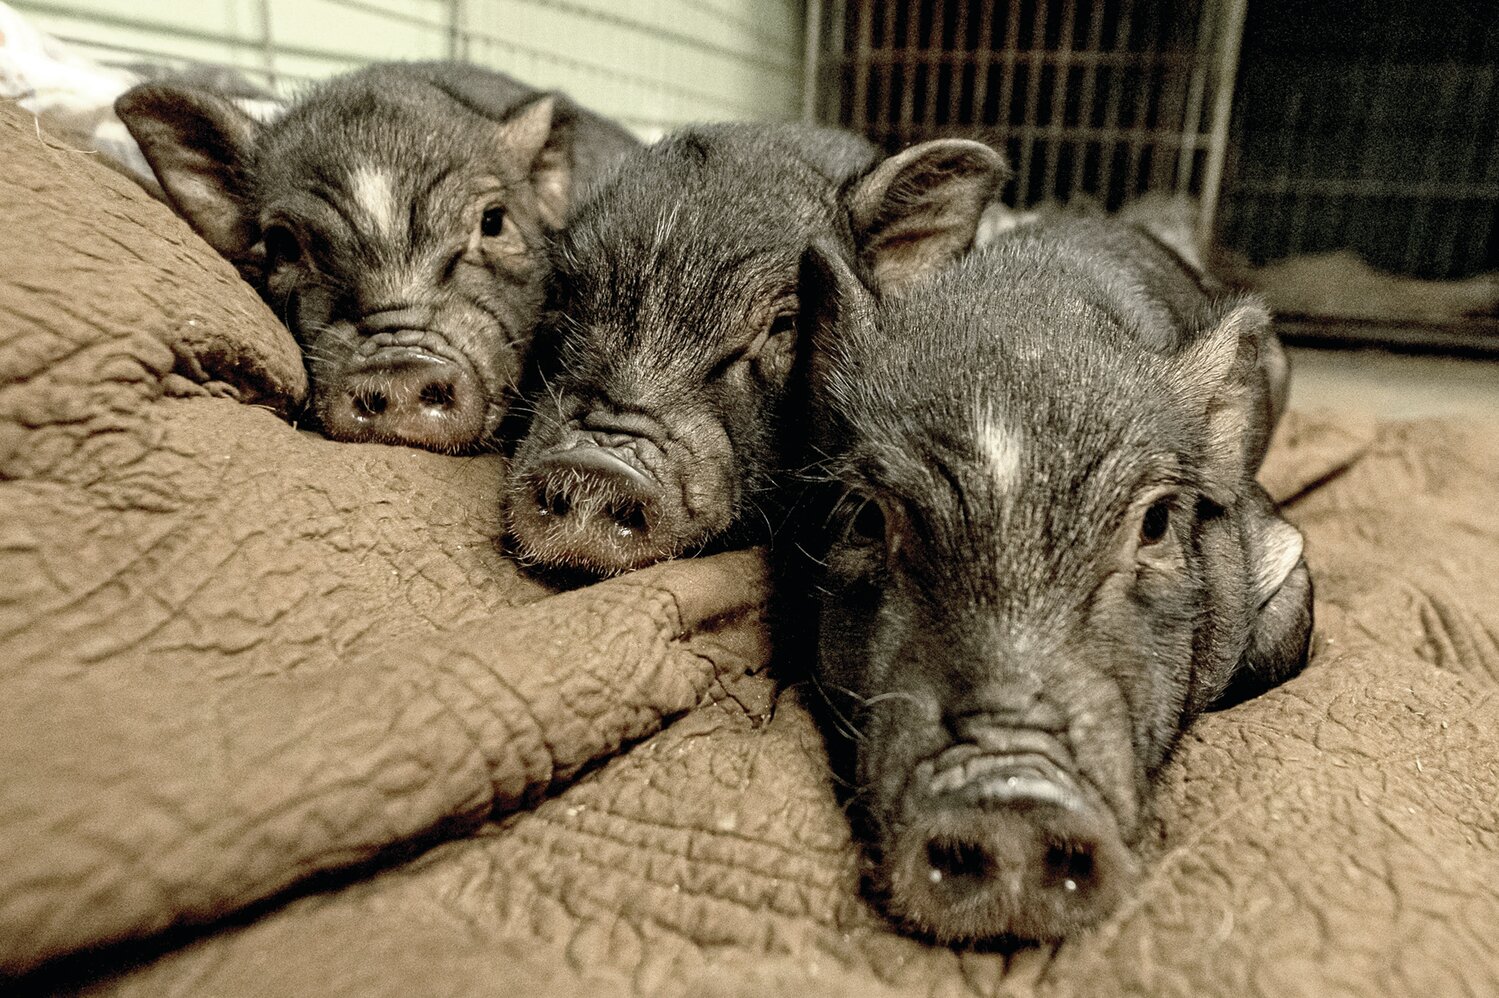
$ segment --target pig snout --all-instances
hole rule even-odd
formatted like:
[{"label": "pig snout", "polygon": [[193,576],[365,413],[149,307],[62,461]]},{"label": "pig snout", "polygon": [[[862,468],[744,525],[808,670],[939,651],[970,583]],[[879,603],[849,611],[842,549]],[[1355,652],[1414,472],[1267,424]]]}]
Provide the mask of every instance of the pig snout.
[{"label": "pig snout", "polygon": [[510,502],[510,527],[524,554],[548,564],[603,574],[614,574],[670,557],[673,552],[675,513],[666,488],[655,470],[664,464],[662,452],[646,433],[614,427],[604,430],[583,430],[528,460],[518,474]]},{"label": "pig snout", "polygon": [[904,816],[888,845],[886,864],[891,908],[914,926],[947,943],[1007,937],[1023,940],[1056,940],[1098,921],[1114,908],[1135,875],[1135,862],[1106,806],[1089,798],[1075,774],[1055,760],[1067,758],[1051,735],[1020,731],[1011,750],[995,750],[991,736],[985,746],[965,741],[946,750],[935,761],[918,766],[905,793]]},{"label": "pig snout", "polygon": [[346,370],[322,390],[321,417],[326,434],[336,439],[410,445],[437,451],[454,452],[469,449],[480,442],[485,430],[486,403],[476,375],[461,362],[418,351],[385,349],[358,366]]}]

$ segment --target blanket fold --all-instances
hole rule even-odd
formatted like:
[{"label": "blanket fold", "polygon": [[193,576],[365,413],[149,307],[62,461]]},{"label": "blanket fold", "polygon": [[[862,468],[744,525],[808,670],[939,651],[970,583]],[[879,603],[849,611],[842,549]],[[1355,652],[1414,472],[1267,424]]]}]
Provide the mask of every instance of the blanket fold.
[{"label": "blanket fold", "polygon": [[648,734],[765,659],[760,621],[763,564],[746,553],[658,569],[499,613],[491,620],[391,645],[333,671],[246,677],[205,694],[197,683],[139,685],[131,672],[112,668],[54,669],[10,678],[0,710],[3,836],[0,840],[0,967],[21,971],[74,949],[213,920],[320,872],[366,861],[412,838],[470,830],[489,813],[525,806],[587,765]]}]

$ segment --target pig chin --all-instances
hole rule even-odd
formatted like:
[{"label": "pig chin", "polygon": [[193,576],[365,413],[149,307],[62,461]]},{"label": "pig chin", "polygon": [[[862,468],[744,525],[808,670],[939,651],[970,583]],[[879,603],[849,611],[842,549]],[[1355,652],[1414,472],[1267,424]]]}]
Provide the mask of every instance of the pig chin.
[{"label": "pig chin", "polygon": [[933,732],[925,755],[914,763],[893,758],[861,758],[861,767],[874,789],[873,811],[876,889],[891,916],[911,930],[945,944],[1003,940],[1020,942],[1053,941],[1094,924],[1112,912],[1138,876],[1138,864],[1121,831],[1117,817],[1072,757],[1066,737],[1044,730],[981,722],[981,730],[959,722],[957,740]]}]

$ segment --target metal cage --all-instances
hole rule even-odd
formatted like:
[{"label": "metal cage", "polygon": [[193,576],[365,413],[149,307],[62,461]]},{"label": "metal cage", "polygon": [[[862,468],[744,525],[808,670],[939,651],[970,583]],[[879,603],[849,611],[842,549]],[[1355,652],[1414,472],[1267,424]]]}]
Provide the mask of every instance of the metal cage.
[{"label": "metal cage", "polygon": [[1454,0],[1428,0],[1420,5],[1379,0],[1359,5],[1256,4],[1249,18],[1230,146],[1233,160],[1226,189],[1222,239],[1257,263],[1289,255],[1349,248],[1380,269],[1425,278],[1456,280],[1499,267],[1495,228],[1499,195],[1499,4]]},{"label": "metal cage", "polygon": [[1201,198],[1204,231],[1212,229],[1228,138],[1234,79],[1247,0],[1105,0],[1089,3],[1019,0],[1008,5],[970,0],[835,0],[812,17],[819,54],[815,71],[822,97],[811,109],[815,116],[854,128],[891,147],[944,134],[975,135],[1005,146],[1016,172],[1010,201],[1017,206],[1090,197],[1111,209],[1148,191],[1164,190]]},{"label": "metal cage", "polygon": [[[807,116],[861,130],[890,148],[939,135],[969,135],[1005,147],[1017,174],[1005,198],[1016,207],[1089,199],[1110,210],[1151,191],[1199,198],[1202,241],[1216,246],[1230,276],[1273,293],[1274,281],[1285,293],[1283,313],[1349,340],[1499,350],[1499,70],[1499,5],[1487,0],[1375,0],[1362,4],[1255,3],[1239,0],[811,0],[808,19]],[[1382,322],[1358,298],[1365,291],[1390,313]]]}]

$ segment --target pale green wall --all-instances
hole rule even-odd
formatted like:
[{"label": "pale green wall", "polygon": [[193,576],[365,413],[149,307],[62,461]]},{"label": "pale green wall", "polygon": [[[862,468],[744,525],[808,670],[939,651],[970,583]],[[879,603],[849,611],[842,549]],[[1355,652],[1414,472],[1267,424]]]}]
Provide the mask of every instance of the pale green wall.
[{"label": "pale green wall", "polygon": [[83,52],[117,62],[135,58],[170,57],[240,66],[286,89],[374,59],[443,58],[455,50],[450,17],[458,7],[463,34],[456,51],[544,87],[558,87],[649,137],[680,123],[721,119],[794,119],[800,112],[803,0],[459,0],[176,0],[10,0],[42,29],[85,46]]}]

